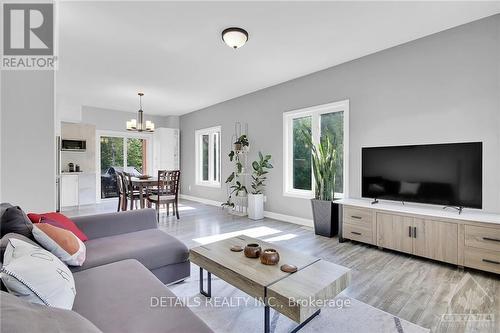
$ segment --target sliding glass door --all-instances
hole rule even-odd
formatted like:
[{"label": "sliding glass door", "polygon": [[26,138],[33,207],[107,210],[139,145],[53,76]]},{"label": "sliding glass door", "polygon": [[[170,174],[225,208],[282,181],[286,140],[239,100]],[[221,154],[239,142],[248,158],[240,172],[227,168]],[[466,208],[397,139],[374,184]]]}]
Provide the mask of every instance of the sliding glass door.
[{"label": "sliding glass door", "polygon": [[124,171],[134,175],[138,175],[147,173],[147,162],[148,142],[147,138],[107,135],[100,135],[99,139],[100,145],[99,161],[100,165],[100,199],[118,197],[118,190],[116,180],[116,171],[120,172]]}]

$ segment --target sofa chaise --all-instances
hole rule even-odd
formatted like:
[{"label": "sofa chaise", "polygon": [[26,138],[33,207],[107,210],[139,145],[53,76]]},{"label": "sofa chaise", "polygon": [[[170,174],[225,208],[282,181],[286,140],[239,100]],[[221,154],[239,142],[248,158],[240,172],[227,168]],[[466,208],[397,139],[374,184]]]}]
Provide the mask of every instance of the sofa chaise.
[{"label": "sofa chaise", "polygon": [[[87,259],[82,267],[71,267],[75,282],[76,294],[72,310],[64,310],[26,302],[4,291],[0,291],[0,300],[2,316],[0,332],[67,332],[70,327],[72,332],[118,332],[122,333],[159,332],[165,333],[190,332],[213,332],[210,328],[188,308],[177,301],[175,296],[166,285],[186,278],[189,274],[188,250],[182,242],[158,229],[155,210],[150,209],[78,217],[72,219],[90,239],[85,243],[87,250]],[[32,239],[15,233],[10,233],[3,236],[0,242],[0,260],[2,260],[6,244],[10,238],[17,238],[28,242],[35,243]],[[152,299],[164,299],[160,306],[152,303]]]}]

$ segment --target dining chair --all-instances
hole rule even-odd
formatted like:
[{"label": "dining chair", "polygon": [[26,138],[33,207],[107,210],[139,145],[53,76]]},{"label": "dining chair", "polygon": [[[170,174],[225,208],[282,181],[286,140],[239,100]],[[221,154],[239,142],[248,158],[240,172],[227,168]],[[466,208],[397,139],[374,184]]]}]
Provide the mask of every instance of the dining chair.
[{"label": "dining chair", "polygon": [[179,220],[178,200],[178,196],[180,179],[180,171],[178,170],[166,171],[168,170],[158,170],[158,176],[157,193],[148,193],[147,196],[148,203],[153,203],[157,212],[157,216],[159,220],[159,213],[160,205],[165,204],[167,211],[167,216],[169,216],[169,205],[172,204],[173,208],[173,212]]},{"label": "dining chair", "polygon": [[[140,200],[140,193],[139,191],[134,189],[132,181],[132,176],[130,173],[124,172],[122,173],[123,177],[123,184],[126,201],[130,200],[130,210],[134,210],[134,202]],[[136,204],[136,208],[141,207]],[[126,211],[126,207],[125,205],[125,209]]]},{"label": "dining chair", "polygon": [[124,188],[124,184],[123,175],[121,172],[116,172],[116,181],[118,193],[118,206],[117,211],[121,211],[127,210],[127,200]]}]

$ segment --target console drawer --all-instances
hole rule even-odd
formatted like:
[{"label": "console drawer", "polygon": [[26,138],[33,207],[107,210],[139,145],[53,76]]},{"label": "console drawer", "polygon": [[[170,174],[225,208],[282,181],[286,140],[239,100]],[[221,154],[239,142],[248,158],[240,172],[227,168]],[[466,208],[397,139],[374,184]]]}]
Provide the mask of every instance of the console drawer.
[{"label": "console drawer", "polygon": [[492,228],[479,226],[465,225],[465,246],[489,250],[498,251],[500,252],[500,229],[496,228]]},{"label": "console drawer", "polygon": [[369,228],[372,228],[373,216],[373,212],[370,210],[366,210],[357,208],[349,207],[344,207],[344,222],[352,224],[355,224]]},{"label": "console drawer", "polygon": [[500,253],[495,251],[466,247],[464,251],[464,266],[475,268],[482,270],[496,273],[500,275]]},{"label": "console drawer", "polygon": [[371,228],[359,227],[361,226],[353,225],[348,223],[344,223],[343,226],[343,237],[349,239],[359,241],[365,243],[373,244],[373,233]]}]

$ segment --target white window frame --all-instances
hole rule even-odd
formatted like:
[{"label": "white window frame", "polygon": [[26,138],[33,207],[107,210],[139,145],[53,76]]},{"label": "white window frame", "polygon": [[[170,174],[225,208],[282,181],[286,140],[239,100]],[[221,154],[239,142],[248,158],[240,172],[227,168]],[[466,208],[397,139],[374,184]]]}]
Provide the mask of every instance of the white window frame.
[{"label": "white window frame", "polygon": [[283,113],[283,166],[283,196],[309,199],[314,198],[315,186],[314,176],[311,172],[312,186],[312,190],[293,189],[293,120],[299,118],[311,116],[311,121],[312,137],[314,144],[318,144],[320,137],[321,126],[320,121],[320,116],[324,114],[343,111],[344,132],[343,139],[343,193],[335,193],[336,198],[348,197],[349,165],[349,100],[343,100],[341,101],[290,111]]},{"label": "white window frame", "polygon": [[[196,185],[209,187],[220,188],[221,184],[220,176],[221,174],[221,149],[221,126],[209,127],[211,128],[200,129],[195,131],[195,159],[196,181]],[[209,136],[209,146],[208,150],[209,156],[208,167],[209,165],[208,176],[208,180],[203,180],[202,177],[203,172],[202,167],[202,147],[201,149],[202,142],[202,138],[205,134]],[[214,146],[217,135],[219,144],[216,147],[215,157],[214,154]],[[216,171],[216,177],[214,177],[214,171]],[[216,170],[214,170],[214,161],[215,165]]]}]

